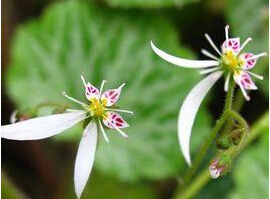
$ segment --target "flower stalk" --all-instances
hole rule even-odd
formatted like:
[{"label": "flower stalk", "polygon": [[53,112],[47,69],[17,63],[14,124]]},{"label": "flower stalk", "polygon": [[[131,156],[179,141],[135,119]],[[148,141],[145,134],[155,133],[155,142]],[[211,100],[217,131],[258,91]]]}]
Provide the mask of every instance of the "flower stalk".
[{"label": "flower stalk", "polygon": [[[211,179],[208,166],[207,167],[203,169],[200,173],[189,185],[186,189],[181,189],[182,191],[177,190],[173,198],[176,199],[189,199],[194,197]],[[239,153],[246,147],[256,139],[263,133],[263,129],[270,127],[269,126],[268,120],[269,122],[269,112],[267,111],[258,121],[254,123],[250,129],[250,136],[241,140],[243,140],[243,143],[242,143],[237,151],[237,155]]]},{"label": "flower stalk", "polygon": [[192,166],[183,178],[183,181],[185,185],[187,185],[195,173],[204,157],[208,150],[211,145],[216,137],[218,133],[221,129],[228,118],[230,112],[232,108],[233,95],[234,91],[235,84],[233,80],[231,78],[228,91],[226,97],[225,103],[225,107],[221,116],[219,120],[217,120],[216,124],[213,129],[209,137],[199,151],[198,155],[195,158],[193,166]]}]

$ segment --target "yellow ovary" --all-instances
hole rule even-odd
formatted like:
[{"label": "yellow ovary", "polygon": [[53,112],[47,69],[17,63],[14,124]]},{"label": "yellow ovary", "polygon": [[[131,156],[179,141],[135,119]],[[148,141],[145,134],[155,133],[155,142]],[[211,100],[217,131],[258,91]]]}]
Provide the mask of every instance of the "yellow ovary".
[{"label": "yellow ovary", "polygon": [[224,53],[222,58],[223,62],[225,65],[226,69],[232,71],[237,72],[243,65],[244,64],[242,60],[238,58],[234,52],[230,50],[229,50],[225,53]]},{"label": "yellow ovary", "polygon": [[91,104],[89,106],[90,113],[93,117],[100,118],[104,118],[106,117],[105,108],[106,102],[103,100],[101,103],[98,99],[94,98],[90,100]]}]

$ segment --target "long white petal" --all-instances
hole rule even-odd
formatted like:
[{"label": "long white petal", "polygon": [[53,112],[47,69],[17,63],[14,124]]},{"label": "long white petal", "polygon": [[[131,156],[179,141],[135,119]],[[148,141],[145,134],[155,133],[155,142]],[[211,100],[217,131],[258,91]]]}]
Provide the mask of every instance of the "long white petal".
[{"label": "long white petal", "polygon": [[56,114],[48,116],[39,117],[23,121],[8,125],[1,126],[1,137],[6,139],[17,140],[35,140],[47,138],[62,132],[63,131],[69,128],[86,118],[86,112],[84,111],[79,111],[75,112],[65,113],[60,114]]},{"label": "long white petal", "polygon": [[84,131],[83,134],[78,150],[75,163],[74,176],[75,193],[79,199],[86,185],[93,166],[95,155],[96,148],[97,144],[97,128],[96,123],[92,120],[87,126]]},{"label": "long white petal", "polygon": [[196,114],[203,99],[212,86],[214,85],[217,80],[221,77],[222,73],[220,70],[209,75],[198,83],[190,92],[184,101],[179,113],[178,126],[178,137],[181,149],[186,161],[187,162],[190,167],[191,165],[190,152],[190,139],[192,128],[195,118]]},{"label": "long white petal", "polygon": [[221,67],[214,67],[212,68],[202,69],[199,73],[202,75],[214,72],[221,69]]},{"label": "long white petal", "polygon": [[151,40],[151,46],[154,52],[163,59],[169,62],[178,66],[190,68],[202,68],[214,66],[218,66],[219,64],[219,62],[218,61],[210,60],[192,60],[179,58],[169,54],[157,48]]}]

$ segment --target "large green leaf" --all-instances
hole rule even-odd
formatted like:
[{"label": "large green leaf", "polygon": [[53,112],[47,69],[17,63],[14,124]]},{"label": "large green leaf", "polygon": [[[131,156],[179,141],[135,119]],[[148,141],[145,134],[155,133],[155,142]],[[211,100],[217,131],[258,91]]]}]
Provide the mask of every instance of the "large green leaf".
[{"label": "large green leaf", "polygon": [[199,1],[200,0],[103,0],[111,6],[113,7],[130,8],[158,8],[175,6],[176,7],[180,7],[188,3],[191,3]]},{"label": "large green leaf", "polygon": [[[233,33],[235,33],[235,36],[241,36],[242,42],[248,37],[252,37],[253,41],[247,46],[246,50],[250,50],[252,52],[257,53],[264,52],[264,51],[268,52],[269,35],[268,31],[269,25],[268,0],[254,0],[250,1],[244,0],[229,0],[227,8],[227,14],[229,22],[232,28]],[[260,58],[260,59],[253,71],[264,75],[265,79],[264,81],[258,81],[260,87],[265,95],[268,96],[269,84],[268,67],[269,63],[269,59],[264,58]]]},{"label": "large green leaf", "polygon": [[[154,188],[156,188],[148,182],[130,183],[122,183],[113,178],[101,174],[94,169],[83,193],[81,199],[101,199],[105,198],[116,199],[156,199],[158,195]],[[73,167],[72,165],[65,169],[68,170],[61,182],[61,187],[59,193],[59,198],[74,199],[75,195],[74,186],[74,182],[72,181],[73,173],[72,169]]]},{"label": "large green leaf", "polygon": [[263,131],[265,131],[264,135],[256,145],[246,150],[240,158],[233,170],[233,176],[236,187],[232,192],[229,198],[232,199],[242,199],[249,198],[253,199],[254,198],[267,199],[269,194],[268,183],[268,178],[269,174],[268,170],[269,156],[268,151],[269,153],[269,139],[268,134],[269,130],[268,128]]},{"label": "large green leaf", "polygon": [[[129,12],[113,10],[82,2],[66,2],[57,4],[49,8],[39,20],[30,22],[19,29],[13,42],[12,63],[7,75],[7,84],[9,94],[20,109],[34,106],[42,102],[49,102],[70,103],[60,94],[64,90],[76,99],[85,100],[83,86],[80,77],[81,73],[85,74],[86,79],[98,86],[104,78],[108,80],[106,88],[114,88],[123,82],[127,83],[121,95],[118,105],[124,108],[136,111],[134,117],[124,116],[129,122],[131,127],[126,130],[130,136],[128,140],[122,138],[114,131],[107,130],[111,141],[108,145],[101,135],[95,164],[101,171],[114,175],[124,180],[135,180],[141,178],[159,179],[178,175],[186,166],[179,149],[177,138],[177,117],[179,108],[184,98],[193,85],[199,80],[199,75],[195,70],[183,69],[170,65],[156,56],[150,49],[150,39],[154,40],[158,45],[174,54],[178,54],[184,57],[191,57],[191,53],[183,47],[178,48],[177,35],[174,28],[165,19],[143,12]],[[209,133],[209,116],[204,108],[202,107],[196,120],[191,144],[193,154],[197,147]],[[79,139],[82,131],[81,125],[77,125],[77,127],[58,136],[58,140]]]}]

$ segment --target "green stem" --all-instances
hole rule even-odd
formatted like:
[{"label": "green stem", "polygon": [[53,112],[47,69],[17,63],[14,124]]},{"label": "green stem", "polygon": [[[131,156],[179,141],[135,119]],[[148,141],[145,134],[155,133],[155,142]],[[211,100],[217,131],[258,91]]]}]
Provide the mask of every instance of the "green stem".
[{"label": "green stem", "polygon": [[236,93],[235,98],[235,102],[233,106],[233,109],[236,111],[242,110],[241,109],[244,104],[245,100],[241,91],[239,89]]},{"label": "green stem", "polygon": [[229,89],[227,93],[225,103],[224,112],[231,110],[232,108],[233,95],[234,91],[235,84],[234,80],[230,79],[232,80],[230,80]]},{"label": "green stem", "polygon": [[228,115],[228,113],[226,112],[223,113],[221,117],[217,122],[210,135],[206,142],[204,144],[199,151],[199,152],[195,158],[194,161],[193,165],[186,174],[183,178],[184,184],[187,185],[195,173],[204,157],[210,146],[215,138],[217,134],[220,130],[227,119]]},{"label": "green stem", "polygon": [[233,118],[238,121],[241,126],[247,130],[249,129],[248,125],[246,121],[240,114],[235,111],[231,110],[230,112],[229,110],[229,115]]},{"label": "green stem", "polygon": [[248,132],[249,132],[249,128],[247,123],[245,119],[238,113],[235,111],[230,111],[229,113],[231,117],[235,119],[240,125],[243,129],[243,134],[240,142],[237,147],[233,150],[231,156],[233,157],[231,158],[235,158],[238,155],[242,148],[246,140]]},{"label": "green stem", "polygon": [[[183,178],[184,186],[187,185],[197,170],[204,157],[212,143],[216,137],[218,133],[223,126],[225,122],[226,121],[230,111],[231,111],[233,98],[233,93],[235,84],[233,80],[231,80],[229,85],[229,89],[227,93],[225,103],[225,107],[222,114],[220,118],[216,123],[209,137],[202,147],[197,155],[194,160],[193,166],[191,167]],[[181,188],[179,187],[178,191],[181,192]]]},{"label": "green stem", "polygon": [[[232,110],[233,106],[232,104],[233,98],[233,90],[235,86],[235,83],[231,78],[230,87],[232,89],[231,93],[230,90],[228,91],[225,103],[225,108],[223,109],[228,110]],[[226,121],[226,125],[224,125],[224,127],[220,134],[223,135],[227,134],[232,128],[232,126],[233,122],[231,120],[227,120],[229,121]]]},{"label": "green stem", "polygon": [[187,190],[182,193],[184,194],[178,195],[174,198],[176,199],[188,199],[192,198],[192,196],[200,190],[211,178],[208,167],[201,172],[199,176],[194,179],[193,183],[190,184]]},{"label": "green stem", "polygon": [[[178,194],[176,195],[175,199],[187,199],[191,198],[197,194],[211,179],[209,174],[209,170],[208,165],[194,180],[187,189],[184,190],[181,194],[182,195]],[[239,150],[238,153],[240,152],[251,143],[265,131],[262,131],[267,128],[269,128],[269,122],[268,124],[269,117],[269,113],[268,111],[251,127],[250,132],[250,136],[247,137],[246,142],[244,142],[242,146]]]}]

